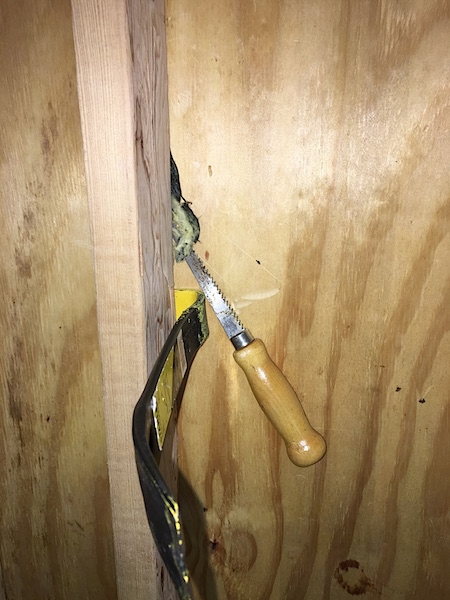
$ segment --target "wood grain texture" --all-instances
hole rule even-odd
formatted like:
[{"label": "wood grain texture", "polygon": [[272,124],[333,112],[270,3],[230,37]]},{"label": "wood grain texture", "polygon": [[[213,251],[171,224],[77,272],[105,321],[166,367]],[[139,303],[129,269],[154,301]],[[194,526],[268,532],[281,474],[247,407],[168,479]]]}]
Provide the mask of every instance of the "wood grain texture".
[{"label": "wood grain texture", "polygon": [[114,560],[102,395],[101,371],[87,200],[84,173],[81,130],[76,91],[76,74],[69,1],[40,0],[19,2],[3,1],[0,11],[0,78],[2,90],[0,102],[0,224],[2,235],[2,257],[0,271],[0,430],[0,555],[2,599],[56,598],[61,599],[86,598],[116,599]]},{"label": "wood grain texture", "polygon": [[[289,463],[282,443],[266,422],[232,357],[232,349],[210,312],[210,338],[195,361],[180,415],[180,495],[192,570],[200,599],[343,599],[353,595],[390,600],[441,599],[450,595],[446,566],[450,559],[448,456],[449,452],[450,248],[450,105],[450,7],[443,1],[404,3],[339,1],[242,3],[230,0],[223,3],[166,1],[172,151],[179,167],[183,191],[201,221],[202,233],[197,249],[253,334],[262,338],[300,396],[309,420],[327,439],[328,455],[316,466],[302,470]],[[175,270],[176,285],[195,285],[185,264]]]},{"label": "wood grain texture", "polygon": [[173,323],[171,293],[173,286],[170,200],[166,54],[165,49],[164,6],[162,2],[72,0],[78,76],[94,254],[107,433],[108,459],[111,487],[118,595],[122,599],[174,598],[151,537],[137,476],[131,432],[132,412],[147,379],[148,373]]},{"label": "wood grain texture", "polygon": [[135,134],[135,147],[140,244],[142,260],[146,322],[148,372],[152,368],[172,326],[174,320],[171,216],[170,191],[168,174],[169,140],[167,63],[164,15],[164,1],[129,0],[128,5],[129,24],[131,44]]}]

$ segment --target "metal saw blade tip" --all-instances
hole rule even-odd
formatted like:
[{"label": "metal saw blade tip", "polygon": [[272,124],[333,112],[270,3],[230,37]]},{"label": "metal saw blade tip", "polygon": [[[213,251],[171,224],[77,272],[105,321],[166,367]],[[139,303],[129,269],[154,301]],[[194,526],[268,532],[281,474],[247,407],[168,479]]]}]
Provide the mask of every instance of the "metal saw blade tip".
[{"label": "metal saw blade tip", "polygon": [[197,254],[193,250],[186,260],[191,270],[220,322],[228,337],[230,339],[242,333],[245,329],[233,308],[231,306]]}]

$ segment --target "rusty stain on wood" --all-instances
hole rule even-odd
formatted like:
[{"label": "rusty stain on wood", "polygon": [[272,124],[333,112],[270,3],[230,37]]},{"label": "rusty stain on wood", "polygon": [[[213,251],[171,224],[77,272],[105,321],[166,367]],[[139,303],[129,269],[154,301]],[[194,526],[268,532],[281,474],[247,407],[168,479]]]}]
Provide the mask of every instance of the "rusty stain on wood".
[{"label": "rusty stain on wood", "polygon": [[374,588],[374,587],[369,578],[364,574],[364,570],[358,561],[352,559],[348,559],[340,563],[334,572],[334,576],[339,585],[350,595],[362,595]]}]

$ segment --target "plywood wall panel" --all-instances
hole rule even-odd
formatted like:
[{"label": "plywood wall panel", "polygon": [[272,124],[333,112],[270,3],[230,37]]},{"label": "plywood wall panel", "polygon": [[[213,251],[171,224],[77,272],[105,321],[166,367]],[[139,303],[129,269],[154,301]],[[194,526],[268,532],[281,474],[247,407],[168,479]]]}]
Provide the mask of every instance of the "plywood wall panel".
[{"label": "plywood wall panel", "polygon": [[97,332],[97,317],[80,121],[78,109],[70,1],[40,1],[36,2],[3,2],[0,12],[0,77],[2,90],[0,102],[0,227],[2,236],[0,278],[0,390],[0,554],[2,598],[91,598],[114,599],[116,595],[111,515],[102,396],[101,366]]},{"label": "plywood wall panel", "polygon": [[[450,492],[445,470],[448,435],[449,276],[450,138],[449,76],[450,14],[447,2],[403,4],[376,2],[191,3],[166,1],[172,151],[180,169],[183,191],[203,226],[198,251],[248,327],[266,341],[270,351],[298,391],[310,420],[328,440],[328,454],[321,464],[302,470],[289,463],[283,446],[263,417],[232,357],[232,348],[210,313],[210,338],[195,362],[182,407],[180,427],[181,494],[192,570],[200,598],[342,599],[356,593],[389,599],[445,598],[450,592],[442,565],[450,560],[448,518]],[[185,264],[176,269],[177,285],[195,285]]]}]

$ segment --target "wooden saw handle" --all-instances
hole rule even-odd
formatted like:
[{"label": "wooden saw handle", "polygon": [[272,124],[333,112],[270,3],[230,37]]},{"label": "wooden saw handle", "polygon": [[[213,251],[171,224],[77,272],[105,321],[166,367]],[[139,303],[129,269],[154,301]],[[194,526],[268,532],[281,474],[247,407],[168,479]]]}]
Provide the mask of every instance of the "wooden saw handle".
[{"label": "wooden saw handle", "polygon": [[295,465],[304,467],[312,465],[320,460],[326,452],[326,443],[322,436],[312,428],[296,394],[284,375],[271,359],[268,354],[264,343],[259,339],[255,339],[246,346],[234,352],[234,358],[245,374],[257,401],[268,418],[285,442],[289,458]]}]

